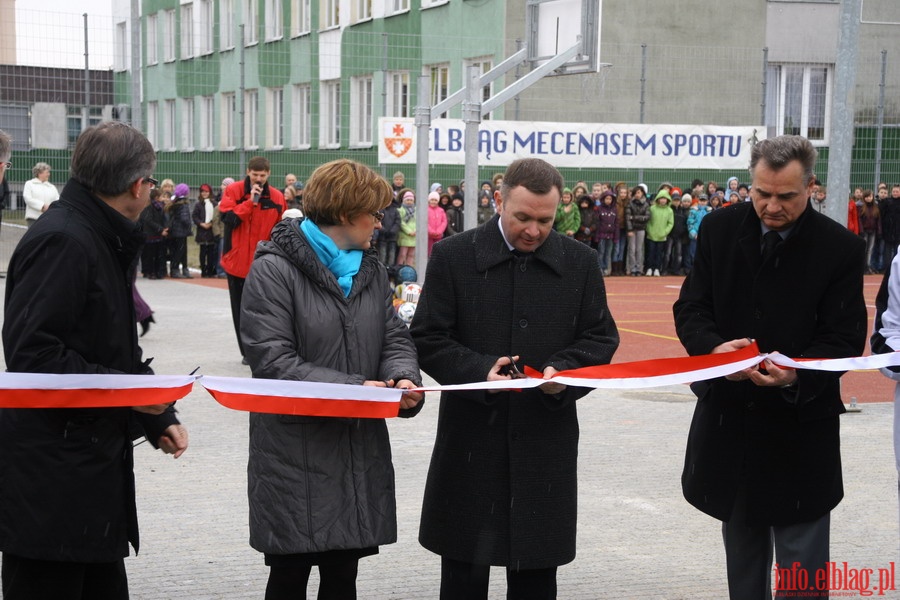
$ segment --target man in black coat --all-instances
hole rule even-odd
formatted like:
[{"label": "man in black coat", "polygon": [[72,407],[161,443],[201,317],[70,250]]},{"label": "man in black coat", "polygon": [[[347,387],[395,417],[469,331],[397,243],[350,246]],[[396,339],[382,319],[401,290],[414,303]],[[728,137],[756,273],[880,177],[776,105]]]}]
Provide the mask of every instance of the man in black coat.
[{"label": "man in black coat", "polygon": [[[140,132],[121,122],[108,122],[85,130],[79,137],[72,157],[71,176],[59,200],[24,235],[10,260],[2,334],[6,365],[10,372],[75,374],[152,374],[138,347],[132,292],[133,273],[143,237],[137,222],[155,182],[151,177],[156,161],[152,146]],[[187,434],[168,404],[129,408],[0,409],[0,541],[3,599],[121,600],[129,597],[124,565],[129,543],[138,550],[132,446],[133,432],[140,431],[154,445],[178,458],[187,448]]]},{"label": "man in black coat", "polygon": [[[561,370],[609,363],[619,342],[617,329],[607,306],[604,285],[596,255],[592,249],[551,229],[564,182],[557,169],[539,159],[522,159],[511,164],[495,197],[498,214],[481,226],[437,242],[429,262],[423,290],[411,328],[422,368],[441,384],[508,380],[511,359],[542,371],[546,379]],[[505,391],[443,392],[436,441],[427,479],[419,539],[423,546],[442,557],[442,600],[486,598],[490,565],[506,566],[510,598],[556,599],[556,569],[574,559],[577,503],[576,489],[578,428],[575,401],[590,390],[548,382],[538,388],[512,393]]]},{"label": "man in black coat", "polygon": [[[868,326],[863,291],[864,242],[859,237],[809,206],[816,152],[808,140],[799,136],[782,136],[757,143],[751,154],[752,202],[737,204],[707,215],[701,226],[694,265],[674,306],[676,332],[689,354],[698,355],[736,350],[756,341],[763,353],[776,351],[793,358],[836,358],[862,355]],[[722,378],[693,384],[698,399],[688,439],[682,482],[685,498],[698,509],[722,521],[731,599],[771,599],[772,545],[778,565],[776,588],[788,591],[794,577],[780,577],[796,565],[814,586],[817,573],[829,560],[829,513],[843,498],[838,417],[844,412],[839,385],[840,373],[782,369],[768,361]],[[805,597],[828,597],[827,589],[804,590]]]}]

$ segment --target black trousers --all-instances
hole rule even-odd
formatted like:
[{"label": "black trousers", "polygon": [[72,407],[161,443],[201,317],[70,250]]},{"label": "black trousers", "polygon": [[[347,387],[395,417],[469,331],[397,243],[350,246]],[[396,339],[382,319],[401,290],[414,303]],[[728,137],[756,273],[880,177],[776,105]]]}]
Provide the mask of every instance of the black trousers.
[{"label": "black trousers", "polygon": [[2,587],[4,600],[128,600],[129,596],[126,572],[123,559],[110,563],[75,563],[37,560],[4,553],[2,559]]},{"label": "black trousers", "polygon": [[244,358],[244,351],[241,338],[240,327],[240,313],[242,296],[245,279],[228,274],[227,278],[231,308],[232,316],[238,344],[241,355]]},{"label": "black trousers", "polygon": [[[442,557],[442,566],[440,600],[487,600],[490,569],[489,565],[476,565]],[[507,600],[555,600],[557,596],[556,567],[531,570],[514,570],[507,567]]]}]

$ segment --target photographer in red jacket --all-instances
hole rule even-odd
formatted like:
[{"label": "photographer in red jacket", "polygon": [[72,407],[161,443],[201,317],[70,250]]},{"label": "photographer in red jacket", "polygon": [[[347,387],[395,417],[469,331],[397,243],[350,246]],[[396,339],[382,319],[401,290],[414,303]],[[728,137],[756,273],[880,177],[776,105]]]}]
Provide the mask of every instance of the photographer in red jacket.
[{"label": "photographer in red jacket", "polygon": [[225,227],[223,254],[220,262],[227,275],[233,321],[242,358],[244,353],[240,335],[240,311],[244,282],[250,268],[258,242],[270,240],[270,231],[280,220],[285,208],[285,201],[282,192],[267,183],[271,171],[268,159],[258,156],[250,159],[245,179],[231,184],[225,189],[219,207]]}]

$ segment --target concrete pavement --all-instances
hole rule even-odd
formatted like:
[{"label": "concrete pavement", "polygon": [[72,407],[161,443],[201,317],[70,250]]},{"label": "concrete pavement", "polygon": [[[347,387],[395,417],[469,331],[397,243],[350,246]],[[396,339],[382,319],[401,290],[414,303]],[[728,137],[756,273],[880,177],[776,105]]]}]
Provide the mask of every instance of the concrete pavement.
[{"label": "concrete pavement", "polygon": [[[581,424],[578,553],[575,562],[559,569],[559,599],[721,599],[727,597],[719,523],[690,507],[681,497],[679,481],[685,441],[695,400],[686,386],[621,392],[595,391],[579,402]],[[142,542],[141,555],[126,560],[133,600],[262,599],[267,575],[262,556],[249,547],[246,496],[247,415],[220,407],[199,384],[178,406],[191,437],[191,449],[178,461],[154,451],[147,443],[138,447],[135,459]],[[897,482],[891,445],[892,404],[876,403],[841,418],[846,496],[832,518],[832,560],[857,568],[883,569],[898,558]],[[438,598],[439,558],[420,547],[416,539],[424,483],[436,427],[438,397],[431,393],[421,414],[415,419],[390,421],[397,478],[399,541],[360,563],[359,598],[386,599]],[[155,311],[156,322],[141,344],[158,374],[186,374],[199,365],[202,375],[250,376],[249,368],[240,364],[226,290],[173,280],[138,280],[139,289]],[[506,598],[503,570],[492,571],[491,598]],[[315,597],[316,577],[314,573],[308,597]],[[890,591],[879,597],[900,597],[900,592]]]}]

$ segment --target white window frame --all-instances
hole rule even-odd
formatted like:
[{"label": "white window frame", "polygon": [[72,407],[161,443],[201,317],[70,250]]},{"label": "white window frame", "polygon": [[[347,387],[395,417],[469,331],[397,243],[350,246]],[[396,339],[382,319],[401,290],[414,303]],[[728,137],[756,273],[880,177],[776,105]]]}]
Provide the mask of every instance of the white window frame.
[{"label": "white window frame", "polygon": [[171,9],[163,11],[163,61],[167,63],[175,61],[176,57],[176,27],[175,10]]},{"label": "white window frame", "polygon": [[[832,95],[834,72],[833,65],[820,63],[773,63],[769,65],[767,74],[769,93],[767,100],[767,123],[775,126],[776,135],[797,134],[806,137],[816,146],[827,146],[830,142]],[[796,71],[797,67],[802,69],[802,78],[800,96],[800,126],[786,127],[785,122],[788,102],[787,93],[789,71]],[[813,91],[812,76],[814,70],[818,72],[824,70],[825,78],[824,102],[819,103],[820,111],[817,117],[810,114],[813,104],[810,96]],[[821,126],[810,127],[811,120],[822,122]],[[822,129],[822,136],[815,135],[814,129]]]},{"label": "white window frame", "polygon": [[175,144],[176,134],[176,112],[175,99],[167,99],[163,101],[163,112],[162,145],[162,149],[168,151],[176,150]]},{"label": "white window frame", "polygon": [[266,146],[271,149],[279,150],[284,148],[284,88],[280,87],[266,89],[266,128],[267,132],[266,137]]},{"label": "white window frame", "polygon": [[372,74],[351,78],[350,96],[350,147],[371,147],[373,138],[373,116],[374,94],[373,78]]},{"label": "white window frame", "polygon": [[410,11],[410,0],[388,0],[389,4],[390,14],[399,14]]},{"label": "white window frame", "polygon": [[[450,89],[450,63],[440,63],[425,66],[425,73],[429,78],[429,96],[432,107],[449,97]],[[447,112],[441,114],[439,118],[447,118]]]},{"label": "white window frame", "polygon": [[243,106],[244,122],[244,128],[243,147],[246,149],[259,149],[259,131],[258,127],[259,123],[259,93],[258,89],[249,89],[244,91],[244,102]]},{"label": "white window frame", "polygon": [[355,23],[367,21],[371,20],[373,17],[372,0],[352,0],[352,21]]},{"label": "white window frame", "polygon": [[234,4],[235,0],[220,0],[219,7],[219,28],[220,51],[234,50],[235,44]]},{"label": "white window frame", "polygon": [[210,151],[214,149],[214,119],[215,111],[214,96],[202,96],[200,100],[200,114],[199,149],[206,151]]},{"label": "white window frame", "polygon": [[125,20],[115,24],[115,49],[114,71],[126,71],[128,68],[129,47],[128,24]]},{"label": "white window frame", "polygon": [[243,13],[244,37],[243,42],[245,46],[251,46],[258,43],[259,9],[259,0],[243,0]]},{"label": "white window frame", "polygon": [[198,29],[199,31],[197,48],[200,56],[212,54],[213,50],[214,32],[213,34],[214,15],[215,8],[213,0],[197,0],[198,6]]},{"label": "white window frame", "polygon": [[148,15],[146,23],[146,63],[148,66],[158,64],[158,13]]},{"label": "white window frame", "polygon": [[324,149],[331,149],[340,148],[341,140],[340,79],[321,81],[320,88],[320,119],[319,148]]},{"label": "white window frame", "polygon": [[[478,68],[479,76],[482,76],[493,68],[493,62],[492,57],[487,56],[483,56],[464,60],[463,86],[465,86],[466,77],[468,77],[468,68],[473,66]],[[482,91],[481,104],[485,102],[491,97],[492,91],[492,82],[487,85],[482,87]],[[490,114],[486,114],[482,119],[490,120]]]},{"label": "white window frame", "polygon": [[450,0],[421,0],[421,9],[425,9],[432,8],[448,4]]},{"label": "white window frame", "polygon": [[158,102],[154,101],[150,101],[147,106],[146,136],[155,150],[158,150],[158,119],[159,109]]},{"label": "white window frame", "polygon": [[413,116],[411,105],[412,101],[411,96],[410,75],[409,71],[392,71],[387,74],[387,108],[385,116],[405,118]]},{"label": "white window frame", "polygon": [[296,37],[302,35],[309,34],[311,30],[311,0],[291,0],[291,36]]},{"label": "white window frame", "polygon": [[181,60],[188,59],[195,57],[194,30],[194,8],[192,2],[187,2],[180,5],[180,14],[181,18],[180,25],[180,40]]},{"label": "white window frame", "polygon": [[292,117],[291,138],[292,142],[291,147],[294,149],[309,149],[311,146],[312,120],[311,109],[312,105],[311,98],[312,98],[311,87],[309,84],[294,84],[292,91]]},{"label": "white window frame", "polygon": [[265,37],[266,41],[274,41],[282,39],[284,34],[283,29],[283,0],[265,0]]},{"label": "white window frame", "polygon": [[337,27],[340,25],[340,0],[321,0],[320,9],[320,17],[321,29],[325,30]]},{"label": "white window frame", "polygon": [[181,98],[180,121],[180,147],[182,151],[192,151],[195,149],[194,128],[194,114],[195,103],[193,98]]},{"label": "white window frame", "polygon": [[220,109],[221,121],[221,146],[227,150],[233,150],[237,148],[236,129],[237,105],[236,94],[233,92],[221,93],[221,105]]}]

